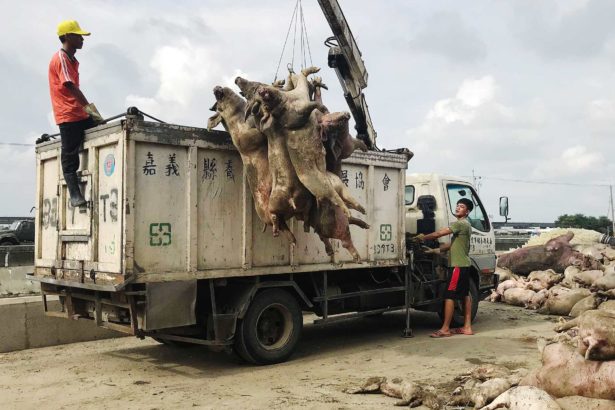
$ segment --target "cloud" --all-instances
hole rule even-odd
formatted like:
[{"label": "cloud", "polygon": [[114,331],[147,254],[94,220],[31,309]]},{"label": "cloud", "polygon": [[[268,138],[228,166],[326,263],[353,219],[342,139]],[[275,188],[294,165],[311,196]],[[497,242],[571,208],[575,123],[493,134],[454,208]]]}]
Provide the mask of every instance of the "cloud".
[{"label": "cloud", "polygon": [[579,59],[592,58],[600,54],[615,41],[615,27],[612,22],[612,17],[615,13],[615,2],[608,0],[579,0],[571,2],[564,2],[557,0],[544,1],[538,2],[527,0],[513,3],[513,7],[516,18],[513,23],[513,28],[525,46],[545,58],[562,59]]},{"label": "cloud", "polygon": [[559,180],[568,177],[573,176],[577,178],[600,171],[605,166],[605,159],[602,153],[594,151],[583,145],[578,145],[567,148],[561,152],[559,157],[543,160],[533,169],[532,176],[541,179],[557,178]]},{"label": "cloud", "polygon": [[486,46],[477,33],[466,25],[459,13],[446,11],[448,12],[438,12],[432,15],[420,28],[416,34],[410,41],[410,49],[439,55],[452,62],[472,62],[484,59],[487,54]]}]

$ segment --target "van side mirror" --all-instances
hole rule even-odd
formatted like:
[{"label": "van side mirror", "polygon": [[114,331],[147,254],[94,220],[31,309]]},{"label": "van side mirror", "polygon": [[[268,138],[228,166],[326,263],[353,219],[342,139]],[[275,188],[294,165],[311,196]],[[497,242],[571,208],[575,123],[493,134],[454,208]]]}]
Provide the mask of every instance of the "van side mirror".
[{"label": "van side mirror", "polygon": [[509,210],[508,197],[504,196],[499,198],[499,212],[500,216],[504,216],[505,218],[505,222],[508,222],[508,216]]}]

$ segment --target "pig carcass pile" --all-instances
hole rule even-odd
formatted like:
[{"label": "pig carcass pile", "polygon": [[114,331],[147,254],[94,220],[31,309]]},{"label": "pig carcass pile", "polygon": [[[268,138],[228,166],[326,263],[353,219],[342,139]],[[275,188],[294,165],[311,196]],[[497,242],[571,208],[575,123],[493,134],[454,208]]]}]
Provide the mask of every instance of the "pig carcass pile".
[{"label": "pig carcass pile", "polygon": [[[598,309],[587,310],[574,319],[558,324],[554,329],[561,333],[552,339],[552,343],[540,346],[542,357],[542,367],[533,371],[521,381],[521,385],[538,387],[555,397],[579,396],[577,409],[602,408],[615,409],[615,301],[604,302]],[[603,407],[582,406],[583,403],[590,403],[589,399],[599,399],[603,403]]]},{"label": "pig carcass pile", "polygon": [[346,112],[331,112],[322,104],[321,90],[324,86],[319,77],[309,82],[308,75],[318,72],[318,68],[310,67],[297,74],[291,72],[285,84],[278,82],[272,85],[251,81],[237,76],[235,83],[240,90],[240,94],[227,87],[214,87],[215,103],[211,109],[216,112],[208,121],[209,130],[221,123],[230,134],[234,145],[240,153],[258,217],[267,226],[271,226],[273,235],[285,234],[291,243],[295,244],[295,237],[289,229],[287,222],[292,217],[302,221],[306,233],[311,227],[324,244],[326,252],[332,256],[334,252],[329,239],[338,239],[357,262],[361,258],[352,242],[349,225],[353,224],[365,229],[370,228],[364,221],[351,215],[349,208],[365,214],[365,209],[352,196],[340,178],[342,160],[350,156],[355,149],[368,150],[363,142],[350,136],[348,124],[351,115]]},{"label": "pig carcass pile", "polygon": [[488,364],[479,366],[455,378],[457,387],[450,391],[451,387],[437,388],[427,384],[401,378],[371,377],[360,385],[347,388],[346,392],[352,394],[378,393],[399,399],[394,405],[416,407],[420,405],[430,409],[461,408],[471,407],[488,410],[504,408],[511,410],[612,410],[615,406],[615,401],[595,396],[582,397],[577,391],[569,392],[561,388],[556,394],[549,391],[549,386],[532,385],[527,382],[535,377],[536,372],[530,373],[524,368],[513,370],[501,366]]},{"label": "pig carcass pile", "polygon": [[528,246],[500,256],[498,260],[497,272],[500,276],[500,284],[487,299],[493,302],[498,301],[535,310],[544,314],[576,317],[588,310],[594,309],[609,299],[615,299],[615,249],[607,244],[599,243],[570,245],[575,233],[568,232],[563,235],[552,238],[542,244]]}]

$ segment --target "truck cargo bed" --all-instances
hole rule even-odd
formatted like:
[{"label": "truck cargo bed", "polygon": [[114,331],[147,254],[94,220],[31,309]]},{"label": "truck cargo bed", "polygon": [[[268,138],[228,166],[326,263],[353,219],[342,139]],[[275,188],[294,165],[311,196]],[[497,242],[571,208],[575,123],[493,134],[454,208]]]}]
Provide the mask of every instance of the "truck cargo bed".
[{"label": "truck cargo bed", "polygon": [[190,127],[150,122],[134,117],[87,131],[81,158],[80,178],[82,191],[89,204],[87,208],[71,208],[60,164],[60,142],[52,142],[37,146],[37,205],[34,277],[43,282],[99,290],[119,290],[129,283],[144,283],[350,269],[401,265],[406,263],[404,224],[404,176],[408,158],[403,154],[371,151],[355,153],[343,163],[342,179],[353,195],[366,208],[366,215],[351,211],[370,225],[370,230],[351,225],[352,239],[362,259],[357,264],[337,240],[333,241],[335,253],[332,257],[326,254],[323,244],[314,232],[304,232],[302,222],[291,219],[289,225],[298,241],[293,247],[284,236],[273,238],[270,227],[263,232],[263,225],[256,215],[240,158],[227,133]]}]

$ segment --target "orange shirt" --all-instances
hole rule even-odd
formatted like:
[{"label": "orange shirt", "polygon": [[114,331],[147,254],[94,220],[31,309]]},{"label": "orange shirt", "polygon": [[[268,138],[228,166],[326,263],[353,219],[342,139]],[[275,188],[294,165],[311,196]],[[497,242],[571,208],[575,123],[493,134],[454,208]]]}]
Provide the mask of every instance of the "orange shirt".
[{"label": "orange shirt", "polygon": [[79,87],[79,63],[76,58],[72,58],[61,48],[52,58],[49,65],[49,72],[48,74],[51,100],[56,124],[79,121],[87,119],[88,115],[81,104],[74,98],[65,85],[65,83],[71,82],[77,87]]}]

